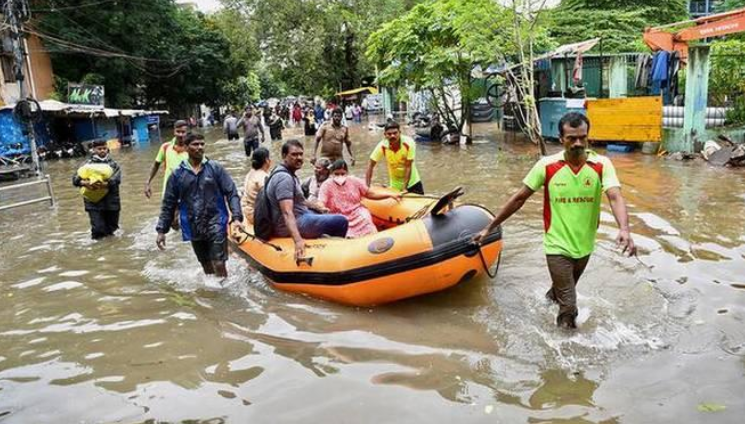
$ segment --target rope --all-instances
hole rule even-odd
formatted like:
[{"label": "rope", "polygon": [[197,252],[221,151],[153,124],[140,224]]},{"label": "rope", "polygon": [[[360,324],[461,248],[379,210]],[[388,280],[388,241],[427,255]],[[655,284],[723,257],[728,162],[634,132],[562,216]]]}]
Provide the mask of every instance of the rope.
[{"label": "rope", "polygon": [[280,247],[267,241],[265,241],[259,238],[253,234],[249,233],[245,230],[239,227],[238,231],[242,233],[247,237],[240,241],[236,240],[241,244],[242,244],[249,238],[267,245],[275,249],[275,251],[282,251],[284,250]]},{"label": "rope", "polygon": [[483,253],[480,245],[477,245],[479,256],[484,270],[491,280],[492,279],[493,279],[497,276],[500,263],[501,263],[501,252],[500,255],[499,254],[497,265],[493,274],[489,271],[489,268],[483,255]]}]

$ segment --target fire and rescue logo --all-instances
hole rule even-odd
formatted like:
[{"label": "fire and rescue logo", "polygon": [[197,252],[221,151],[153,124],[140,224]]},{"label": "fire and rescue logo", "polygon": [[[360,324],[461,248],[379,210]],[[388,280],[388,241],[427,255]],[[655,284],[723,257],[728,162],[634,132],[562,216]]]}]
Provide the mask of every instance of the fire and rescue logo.
[{"label": "fire and rescue logo", "polygon": [[368,251],[373,254],[381,254],[390,250],[393,246],[395,242],[393,238],[389,237],[384,237],[386,238],[381,238],[376,240],[372,242],[368,245]]}]

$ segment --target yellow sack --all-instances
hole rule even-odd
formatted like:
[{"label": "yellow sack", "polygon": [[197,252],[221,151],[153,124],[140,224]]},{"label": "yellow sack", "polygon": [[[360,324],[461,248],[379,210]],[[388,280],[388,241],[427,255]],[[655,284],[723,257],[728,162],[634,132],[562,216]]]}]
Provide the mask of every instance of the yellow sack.
[{"label": "yellow sack", "polygon": [[[113,168],[107,164],[101,163],[89,163],[78,169],[77,174],[80,178],[87,180],[91,183],[102,182],[107,182],[114,172]],[[93,203],[99,202],[102,198],[106,196],[108,192],[108,188],[106,187],[99,189],[91,189],[84,187],[80,187],[80,194],[87,200]]]}]

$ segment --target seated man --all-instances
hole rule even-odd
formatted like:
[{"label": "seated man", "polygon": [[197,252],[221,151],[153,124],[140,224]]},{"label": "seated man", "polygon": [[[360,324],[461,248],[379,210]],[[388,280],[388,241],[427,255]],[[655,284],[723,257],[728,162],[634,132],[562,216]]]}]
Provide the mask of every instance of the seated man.
[{"label": "seated man", "polygon": [[320,186],[329,178],[330,172],[329,168],[331,165],[331,161],[323,156],[314,163],[314,175],[307,178],[302,184],[303,192],[307,200],[311,202],[317,202]]},{"label": "seated man", "polygon": [[[295,259],[304,259],[304,238],[314,239],[326,235],[337,237],[345,237],[348,229],[348,223],[347,218],[341,215],[330,214],[324,215],[325,211],[306,201],[296,172],[302,167],[304,150],[302,145],[298,140],[292,139],[284,143],[281,151],[282,161],[272,173],[265,188],[268,202],[272,210],[282,212],[277,214],[272,213],[273,237],[292,237],[295,244]],[[315,212],[310,209],[315,208]]]}]

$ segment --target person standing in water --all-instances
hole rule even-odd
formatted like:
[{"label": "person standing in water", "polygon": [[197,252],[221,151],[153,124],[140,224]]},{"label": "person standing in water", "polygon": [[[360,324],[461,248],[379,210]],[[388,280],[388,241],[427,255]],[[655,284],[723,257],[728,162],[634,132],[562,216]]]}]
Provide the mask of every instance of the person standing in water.
[{"label": "person standing in water", "polygon": [[227,249],[228,226],[242,227],[243,216],[238,191],[232,179],[221,165],[205,157],[204,152],[205,145],[204,136],[200,134],[189,134],[186,141],[189,159],[181,164],[169,180],[163,200],[160,217],[156,229],[157,233],[156,244],[161,251],[166,248],[166,236],[177,209],[181,220],[183,241],[190,241],[197,258],[206,274],[213,274],[223,278],[227,277],[226,261],[228,256]]},{"label": "person standing in water", "polygon": [[344,159],[343,153],[345,145],[350,157],[351,165],[354,166],[355,162],[354,156],[351,149],[351,143],[349,135],[349,129],[342,124],[343,111],[339,108],[335,108],[332,113],[331,120],[323,124],[318,131],[315,140],[315,144],[311,163],[315,163],[318,156],[319,145],[320,146],[321,156],[329,159],[332,163],[339,159]]},{"label": "person standing in water", "polygon": [[255,149],[259,147],[259,143],[263,143],[265,137],[264,132],[264,128],[261,122],[261,118],[254,115],[252,108],[250,106],[246,108],[244,116],[238,121],[237,126],[244,128],[244,147],[246,156],[251,158],[251,152]]},{"label": "person standing in water", "polygon": [[89,216],[91,227],[91,236],[94,240],[110,236],[119,228],[119,221],[121,206],[119,187],[121,183],[121,171],[119,166],[111,157],[105,140],[97,140],[92,143],[92,156],[85,164],[78,169],[72,180],[74,186],[83,188],[84,204],[85,210]]},{"label": "person standing in water", "polygon": [[164,163],[165,167],[163,182],[162,193],[164,193],[169,178],[176,169],[180,166],[181,162],[188,160],[188,155],[186,151],[185,141],[188,130],[188,123],[184,120],[177,120],[174,125],[174,138],[168,142],[162,144],[160,148],[153,164],[148,178],[145,184],[144,194],[148,198],[152,196],[151,183],[158,171],[161,164]]},{"label": "person standing in water", "polygon": [[238,126],[238,120],[233,112],[234,111],[230,111],[224,121],[223,128],[228,140],[230,141],[239,139]]},{"label": "person standing in water", "polygon": [[401,135],[399,124],[391,120],[385,125],[384,132],[385,138],[375,148],[371,154],[366,175],[366,185],[370,186],[376,164],[385,158],[388,168],[390,186],[398,191],[424,194],[424,189],[415,164],[416,144],[410,137]]},{"label": "person standing in water", "polygon": [[545,297],[559,305],[559,311],[556,322],[559,327],[576,328],[577,307],[576,286],[586,267],[594,249],[603,192],[609,200],[612,212],[619,227],[619,232],[616,241],[624,253],[634,256],[636,249],[630,233],[626,205],[621,193],[619,182],[612,161],[588,149],[588,137],[590,122],[585,115],[573,112],[563,116],[559,122],[559,135],[564,148],[562,152],[542,158],[531,170],[523,181],[523,187],[516,192],[488,226],[473,239],[479,244],[490,232],[518,211],[535,192],[544,187],[544,247],[552,285]]}]

